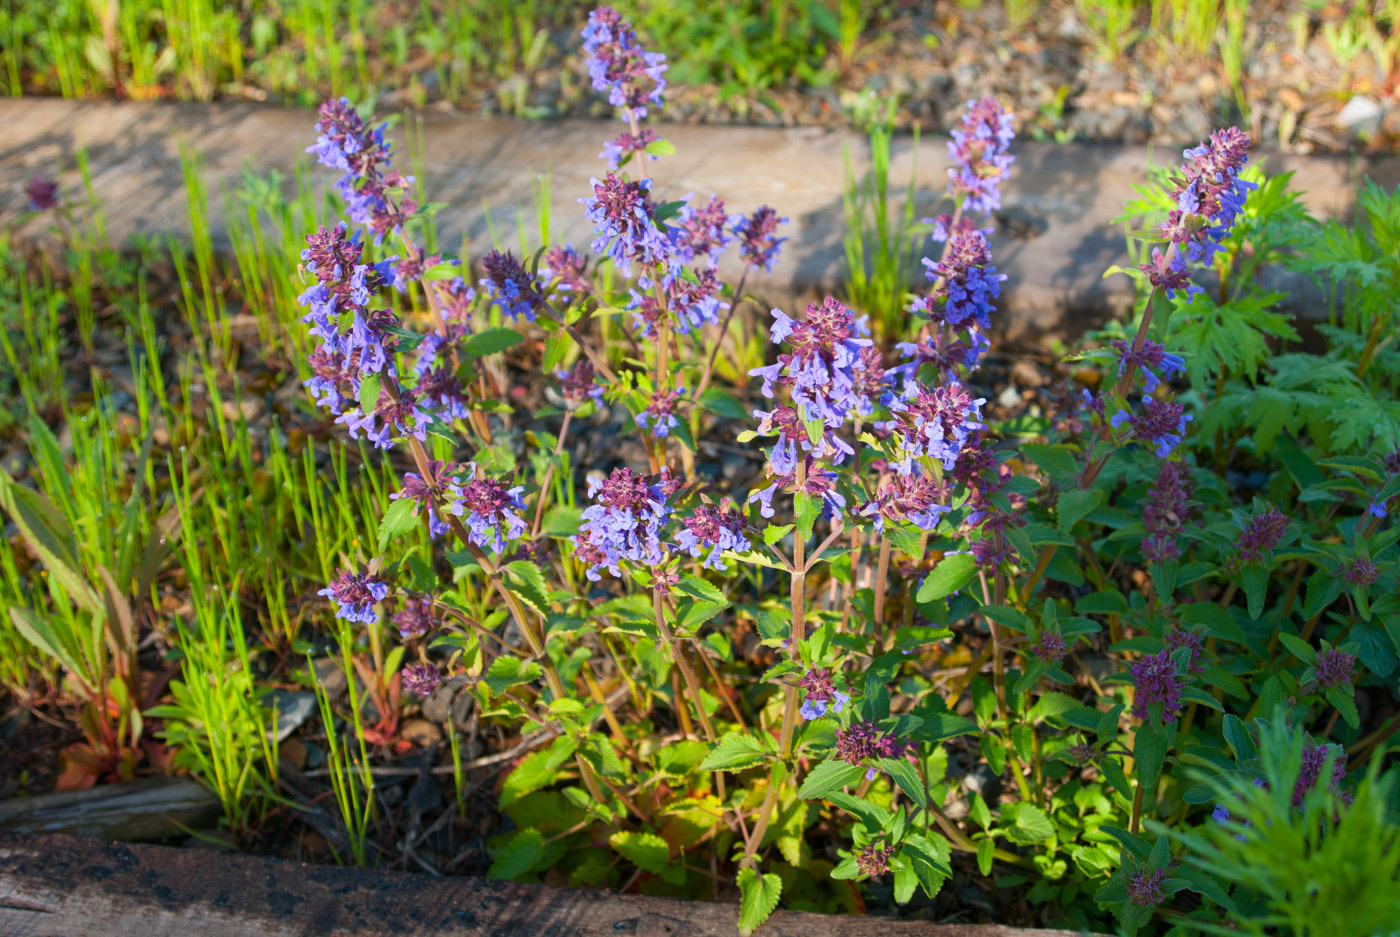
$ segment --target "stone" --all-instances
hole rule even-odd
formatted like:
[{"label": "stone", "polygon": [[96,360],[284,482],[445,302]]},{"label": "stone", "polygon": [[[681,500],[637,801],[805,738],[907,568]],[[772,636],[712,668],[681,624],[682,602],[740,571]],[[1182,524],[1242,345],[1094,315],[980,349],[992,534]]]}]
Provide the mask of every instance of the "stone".
[{"label": "stone", "polygon": [[308,761],[309,751],[307,745],[297,738],[289,738],[279,746],[279,757],[293,766],[296,770],[301,771],[305,770]]},{"label": "stone", "polygon": [[329,698],[333,700],[345,693],[348,687],[348,681],[339,658],[333,657],[315,658],[312,662],[316,680],[321,685]]},{"label": "stone", "polygon": [[1368,137],[1374,134],[1380,125],[1385,111],[1380,104],[1371,98],[1364,95],[1353,96],[1335,118],[1335,123],[1354,138]]},{"label": "stone", "polygon": [[262,414],[264,407],[263,401],[255,397],[243,397],[238,400],[225,399],[222,403],[221,409],[224,416],[230,420],[236,420],[241,416],[246,422],[253,422]]},{"label": "stone", "polygon": [[317,708],[316,693],[309,691],[291,691],[280,689],[274,689],[271,694],[270,706],[276,709],[277,721],[274,733],[274,741],[280,743],[287,739],[310,718]]},{"label": "stone", "polygon": [[425,747],[441,741],[444,735],[438,724],[423,718],[413,718],[405,721],[400,728],[400,737],[420,747]]}]

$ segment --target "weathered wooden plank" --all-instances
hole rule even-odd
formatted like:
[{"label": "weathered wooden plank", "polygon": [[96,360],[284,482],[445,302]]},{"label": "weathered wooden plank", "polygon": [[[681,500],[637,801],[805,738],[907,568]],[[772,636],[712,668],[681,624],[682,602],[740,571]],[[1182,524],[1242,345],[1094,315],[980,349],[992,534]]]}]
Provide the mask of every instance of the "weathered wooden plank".
[{"label": "weathered wooden plank", "polygon": [[[656,937],[732,937],[737,931],[738,907],[470,878],[435,878],[401,873],[313,866],[252,857],[63,837],[19,837],[0,833],[0,937],[233,937],[356,937],[391,934],[395,937]],[[767,937],[1069,937],[1069,932],[980,925],[943,925],[869,917],[839,917],[781,911],[759,933]]]},{"label": "weathered wooden plank", "polygon": [[152,778],[121,784],[106,785],[86,790],[43,794],[0,801],[0,828],[25,833],[64,833],[72,835],[137,840],[159,840],[180,837],[189,829],[202,829],[216,823],[221,811],[220,801],[207,787],[189,778]]},{"label": "weathered wooden plank", "polygon": [[[23,187],[32,175],[70,166],[63,179],[69,192],[81,189],[70,154],[80,144],[89,152],[96,194],[106,204],[112,236],[187,231],[179,152],[183,142],[205,155],[204,177],[214,192],[236,185],[245,169],[291,171],[313,137],[311,112],[242,104],[115,103],[32,99],[0,99],[0,225],[24,210]],[[995,223],[994,256],[999,270],[1008,274],[999,319],[1009,335],[1034,334],[1102,319],[1104,312],[1125,306],[1131,295],[1128,278],[1100,276],[1109,265],[1128,262],[1121,230],[1112,223],[1150,163],[1173,165],[1181,156],[1176,150],[1017,141],[1015,176],[1005,188],[1005,211]],[[678,154],[648,166],[662,197],[720,194],[734,212],[769,204],[791,218],[791,240],[774,274],[750,279],[750,286],[780,301],[838,288],[842,274],[844,154],[848,149],[857,174],[870,164],[866,140],[846,129],[664,125],[663,131],[679,148]],[[582,121],[544,123],[430,112],[423,114],[425,147],[421,172],[430,198],[451,207],[438,216],[448,246],[462,244],[473,258],[491,247],[484,202],[509,245],[514,244],[517,207],[533,233],[533,189],[538,173],[551,174],[551,237],[585,247],[592,235],[577,200],[606,166],[597,155],[619,124]],[[1305,205],[1322,217],[1338,217],[1351,210],[1355,182],[1364,174],[1393,183],[1400,175],[1400,159],[1270,155],[1264,158],[1270,171],[1295,170]],[[946,185],[948,159],[944,138],[928,135],[917,148],[917,215],[932,214]],[[916,158],[914,143],[906,138],[895,143],[891,187],[901,196]],[[222,199],[211,198],[209,219],[216,241],[222,237]],[[1304,294],[1297,304],[1306,313],[1312,298]],[[323,170],[315,176],[324,185],[333,174]]]}]

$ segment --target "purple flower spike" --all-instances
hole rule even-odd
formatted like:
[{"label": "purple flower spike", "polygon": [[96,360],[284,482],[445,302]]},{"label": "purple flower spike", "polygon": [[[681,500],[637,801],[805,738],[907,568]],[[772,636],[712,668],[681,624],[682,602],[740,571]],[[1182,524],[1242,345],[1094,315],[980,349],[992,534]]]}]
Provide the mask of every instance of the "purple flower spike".
[{"label": "purple flower spike", "polygon": [[[1304,745],[1299,775],[1295,783],[1291,797],[1292,807],[1301,808],[1304,798],[1316,785],[1327,757],[1333,747],[1327,743],[1318,744],[1308,740]],[[1352,794],[1339,787],[1345,779],[1346,751],[1338,745],[1330,782],[1330,791],[1340,796],[1344,803],[1351,804]]]},{"label": "purple flower spike", "polygon": [[402,689],[409,694],[422,698],[426,698],[432,695],[442,683],[442,675],[438,668],[429,664],[412,664],[404,667],[402,672],[401,681]]},{"label": "purple flower spike", "polygon": [[787,344],[792,350],[788,353],[780,353],[776,364],[751,370],[749,374],[763,378],[762,394],[772,398],[775,385],[788,388],[794,404],[804,410],[806,419],[822,419],[828,427],[839,427],[864,406],[856,387],[856,369],[865,367],[862,357],[864,347],[872,345],[863,317],[858,319],[852,311],[831,296],[819,304],[809,304],[802,320],[790,318],[779,309],[772,310],[774,321],[769,333],[775,344]]},{"label": "purple flower spike", "polygon": [[1187,669],[1189,673],[1200,674],[1204,672],[1204,667],[1200,665],[1198,661],[1203,649],[1201,636],[1194,632],[1176,628],[1167,632],[1165,637],[1168,653],[1181,648],[1189,648],[1190,654]]},{"label": "purple flower spike", "polygon": [[662,391],[653,394],[646,408],[635,416],[638,427],[649,431],[652,436],[659,439],[667,437],[679,423],[674,411],[684,396],[685,388],[681,387],[672,390]]},{"label": "purple flower spike", "polygon": [[671,510],[666,503],[669,480],[664,474],[656,478],[638,475],[626,468],[617,468],[605,479],[589,477],[588,494],[595,502],[582,512],[582,524],[575,538],[576,556],[587,564],[586,576],[593,581],[601,580],[600,569],[606,569],[615,577],[621,577],[620,562],[628,560],[656,567],[666,558],[659,533]]},{"label": "purple flower spike", "polygon": [[728,567],[721,561],[721,554],[726,551],[741,553],[751,550],[751,544],[744,534],[744,520],[741,514],[726,498],[717,506],[703,503],[689,516],[681,520],[682,529],[676,534],[676,545],[679,551],[684,552],[695,558],[704,556],[703,565],[709,568],[722,571]]},{"label": "purple flower spike", "polygon": [[[624,159],[635,153],[644,153],[650,145],[661,140],[652,128],[643,128],[637,135],[624,131],[619,136],[605,144],[604,150],[598,157],[609,161],[609,169],[616,171]],[[659,159],[653,154],[649,156],[653,160]]]},{"label": "purple flower spike", "polygon": [[336,617],[350,621],[372,624],[379,620],[373,609],[374,603],[383,600],[388,594],[388,585],[373,572],[362,574],[342,569],[326,588],[317,593],[337,603]]},{"label": "purple flower spike", "polygon": [[[1170,379],[1172,374],[1184,372],[1186,363],[1181,357],[1166,352],[1164,346],[1150,339],[1145,341],[1141,349],[1134,351],[1127,340],[1113,340],[1111,345],[1121,353],[1117,374],[1121,377],[1130,364],[1142,373],[1145,393],[1153,394],[1164,379]],[[1160,379],[1157,370],[1162,372]]]},{"label": "purple flower spike", "polygon": [[938,323],[960,327],[974,320],[983,332],[991,328],[990,313],[995,310],[991,301],[1000,295],[1000,283],[1007,278],[992,266],[989,246],[981,232],[973,231],[954,235],[946,257],[938,262],[923,257],[927,281],[934,286],[928,296],[916,298],[909,310]]},{"label": "purple flower spike", "polygon": [[922,473],[893,473],[883,482],[874,499],[860,509],[859,515],[874,518],[874,530],[883,533],[886,520],[898,523],[909,522],[924,531],[934,531],[943,517],[951,511],[952,491],[948,485]]},{"label": "purple flower spike", "polygon": [[763,205],[750,216],[734,216],[731,226],[740,243],[740,256],[746,263],[761,267],[767,272],[771,271],[781,246],[789,238],[776,236],[778,224],[788,224],[788,218],[777,216],[775,210]]},{"label": "purple flower spike", "polygon": [[1184,406],[1174,401],[1160,401],[1146,396],[1142,401],[1144,412],[1140,415],[1133,415],[1126,411],[1118,411],[1109,421],[1115,429],[1127,420],[1135,437],[1156,447],[1156,456],[1166,459],[1185,434],[1185,424],[1193,419],[1191,415],[1184,413]]},{"label": "purple flower spike", "polygon": [[856,856],[856,864],[861,875],[866,878],[876,877],[885,874],[889,869],[889,863],[894,855],[894,848],[882,841],[867,844]]},{"label": "purple flower spike", "polygon": [[1134,715],[1140,719],[1149,719],[1149,707],[1154,704],[1162,704],[1164,708],[1162,719],[1164,723],[1173,723],[1181,711],[1181,690],[1178,680],[1178,669],[1169,649],[1154,656],[1145,656],[1130,667],[1136,688]]},{"label": "purple flower spike", "polygon": [[1045,631],[1031,648],[1033,654],[1039,659],[1048,665],[1053,666],[1063,659],[1068,652],[1064,639],[1059,632]]},{"label": "purple flower spike", "polygon": [[595,90],[607,92],[610,105],[622,108],[622,120],[645,119],[649,106],[661,107],[666,86],[664,75],[667,67],[664,54],[647,52],[642,49],[630,24],[614,8],[601,6],[590,12],[588,24],[582,32],[589,73]]},{"label": "purple flower spike", "polygon": [[580,357],[572,369],[556,371],[555,376],[559,381],[561,393],[566,401],[576,406],[590,400],[596,405],[602,405],[604,387],[595,382],[595,368],[587,357]]},{"label": "purple flower spike", "polygon": [[470,480],[463,486],[460,505],[466,509],[464,523],[469,533],[469,541],[479,547],[500,554],[505,550],[506,541],[519,539],[527,532],[526,524],[516,512],[526,510],[520,496],[524,486],[508,488],[501,481],[482,475],[474,463],[468,463],[466,467],[470,470]]},{"label": "purple flower spike", "polygon": [[1249,518],[1243,526],[1243,530],[1234,543],[1239,553],[1240,560],[1244,562],[1263,562],[1267,554],[1277,546],[1282,539],[1290,521],[1276,508],[1271,506],[1268,510]]},{"label": "purple flower spike", "polygon": [[553,247],[546,253],[541,271],[542,275],[548,280],[558,279],[558,292],[581,298],[591,293],[591,284],[586,275],[586,260],[569,244],[562,247]]},{"label": "purple flower spike", "polygon": [[902,474],[913,472],[914,460],[927,457],[941,462],[946,471],[953,470],[960,454],[973,438],[975,432],[986,427],[981,421],[980,407],[986,400],[982,398],[972,398],[963,385],[955,381],[930,389],[915,381],[909,381],[901,394],[890,399],[887,404],[892,414],[892,420],[877,425],[878,429],[891,431],[894,435],[895,450],[893,467]]},{"label": "purple flower spike", "polygon": [[26,194],[29,211],[42,212],[53,208],[59,203],[59,184],[56,180],[40,176],[36,176],[31,179],[26,188]]},{"label": "purple flower spike", "polygon": [[950,178],[949,195],[965,198],[963,206],[967,212],[979,212],[986,216],[1000,208],[1000,182],[1010,177],[1010,167],[1015,159],[1007,152],[1015,134],[1012,125],[1013,113],[1004,109],[997,99],[989,98],[968,102],[961,128],[953,131],[948,146],[950,159],[957,165],[947,171]]},{"label": "purple flower spike", "polygon": [[713,195],[705,207],[697,209],[687,203],[678,214],[679,232],[677,239],[677,249],[683,262],[689,264],[702,257],[708,258],[710,265],[716,263],[729,243],[735,240],[735,235],[726,232],[726,228],[730,223],[730,217],[725,212],[724,201]]},{"label": "purple flower spike", "polygon": [[1364,557],[1359,557],[1344,564],[1340,570],[1341,577],[1347,581],[1359,586],[1366,587],[1374,583],[1380,575],[1380,570],[1368,559]]},{"label": "purple flower spike", "polygon": [[1355,656],[1336,648],[1326,648],[1318,652],[1316,667],[1316,676],[1319,687],[1324,690],[1334,687],[1350,685],[1356,662]]},{"label": "purple flower spike", "polygon": [[657,225],[654,206],[650,194],[652,179],[629,181],[609,172],[603,181],[592,179],[593,196],[579,199],[589,220],[593,222],[596,237],[590,245],[594,253],[607,255],[624,277],[631,277],[631,264],[636,261],[645,269],[640,281],[644,288],[649,288],[653,282],[646,272],[660,266],[665,267],[663,279],[670,280],[676,260],[674,242]]},{"label": "purple flower spike", "polygon": [[1142,870],[1129,877],[1126,887],[1131,901],[1137,905],[1145,907],[1155,906],[1165,900],[1165,895],[1161,887],[1167,873],[1167,869],[1158,869],[1153,871]]},{"label": "purple flower spike", "polygon": [[457,469],[455,465],[437,460],[429,460],[428,465],[428,474],[425,478],[413,473],[405,473],[403,489],[390,495],[391,500],[408,499],[418,502],[419,508],[414,509],[415,515],[419,509],[427,509],[430,537],[435,537],[447,532],[451,526],[439,516],[444,511],[449,514],[460,517],[465,510],[462,503],[463,491],[454,476]]},{"label": "purple flower spike", "polygon": [[1147,534],[1141,542],[1141,549],[1145,560],[1150,563],[1164,563],[1179,559],[1181,554],[1177,542],[1177,534],[1189,514],[1191,486],[1189,470],[1184,463],[1163,461],[1155,484],[1149,490],[1143,509],[1143,519]]},{"label": "purple flower spike", "polygon": [[1169,193],[1177,205],[1159,229],[1183,253],[1188,262],[1209,266],[1243,208],[1248,192],[1258,187],[1238,177],[1247,161],[1251,142],[1248,136],[1236,127],[1214,131],[1207,142],[1183,152],[1185,162],[1181,178],[1175,181]]},{"label": "purple flower spike", "polygon": [[431,632],[437,623],[432,613],[433,602],[430,598],[417,599],[409,598],[403,608],[394,614],[392,620],[404,641],[421,637]]},{"label": "purple flower spike", "polygon": [[492,305],[517,322],[521,317],[534,322],[538,310],[545,304],[545,298],[538,282],[531,277],[512,253],[492,250],[483,257],[482,266],[486,275],[478,284],[487,290]]}]

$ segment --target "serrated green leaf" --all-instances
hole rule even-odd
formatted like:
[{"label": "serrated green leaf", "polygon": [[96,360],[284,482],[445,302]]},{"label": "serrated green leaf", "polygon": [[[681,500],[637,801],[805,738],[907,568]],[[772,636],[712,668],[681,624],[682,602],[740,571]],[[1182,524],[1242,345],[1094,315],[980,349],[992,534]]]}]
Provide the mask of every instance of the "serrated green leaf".
[{"label": "serrated green leaf", "polygon": [[718,741],[708,756],[699,764],[699,769],[704,771],[725,770],[735,771],[754,766],[764,761],[766,757],[764,746],[757,738],[750,734],[736,732],[728,735]]},{"label": "serrated green leaf", "polygon": [[818,764],[804,779],[797,796],[804,800],[822,799],[848,785],[857,783],[864,773],[862,766],[858,764],[853,765],[837,759],[827,759]]},{"label": "serrated green leaf", "polygon": [[741,894],[739,930],[742,937],[748,937],[771,916],[780,899],[782,888],[782,882],[778,875],[770,873],[761,876],[753,868],[745,867],[739,871],[738,882]]},{"label": "serrated green leaf", "polygon": [[976,576],[977,566],[975,558],[971,554],[961,553],[950,555],[945,555],[928,575],[920,587],[916,599],[920,604],[943,598],[964,587]]},{"label": "serrated green leaf", "polygon": [[504,351],[523,341],[523,336],[513,328],[493,327],[470,335],[460,346],[461,352],[467,356],[479,358]]},{"label": "serrated green leaf", "polygon": [[1057,526],[1062,533],[1069,534],[1075,523],[1087,516],[1100,504],[1103,498],[1103,492],[1098,489],[1084,489],[1074,488],[1061,493],[1057,501]]},{"label": "serrated green leaf", "polygon": [[666,841],[654,833],[635,831],[619,831],[611,836],[609,841],[613,848],[636,866],[646,871],[656,874],[663,872],[669,862],[669,847]]},{"label": "serrated green leaf", "polygon": [[389,542],[395,538],[410,531],[416,526],[417,522],[414,512],[417,502],[412,499],[405,497],[394,501],[381,519],[377,536],[377,546],[381,553],[385,551]]},{"label": "serrated green leaf", "polygon": [[521,560],[511,562],[504,567],[506,585],[511,593],[521,598],[542,614],[548,614],[550,607],[547,587],[543,573],[537,565],[530,561]]},{"label": "serrated green leaf", "polygon": [[539,664],[534,661],[523,661],[517,658],[500,656],[493,661],[485,676],[484,680],[494,695],[499,696],[506,690],[517,685],[529,683],[539,678],[542,672]]}]

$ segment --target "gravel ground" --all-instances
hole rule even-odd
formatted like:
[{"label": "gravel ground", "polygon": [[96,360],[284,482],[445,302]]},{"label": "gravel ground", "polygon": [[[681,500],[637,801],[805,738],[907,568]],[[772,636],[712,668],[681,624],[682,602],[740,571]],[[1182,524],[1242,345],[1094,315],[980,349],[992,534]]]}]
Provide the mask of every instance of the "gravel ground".
[{"label": "gravel ground", "polygon": [[[1264,148],[1294,152],[1389,151],[1400,141],[1400,104],[1393,95],[1395,81],[1368,52],[1345,53],[1346,65],[1339,64],[1327,36],[1344,12],[1335,6],[1300,15],[1299,3],[1255,0],[1249,8],[1241,82],[1244,113],[1218,58],[1189,59],[1173,52],[1146,27],[1114,63],[1097,56],[1093,31],[1073,3],[1049,0],[1028,24],[1013,30],[999,3],[968,11],[953,3],[906,2],[884,21],[871,24],[852,62],[840,70],[833,56],[828,66],[842,77],[821,89],[792,83],[757,96],[725,98],[716,85],[673,86],[661,120],[691,123],[738,123],[790,125],[860,122],[891,98],[898,102],[897,125],[944,132],[968,98],[994,93],[1016,109],[1022,133],[1035,139],[1180,145],[1198,141],[1220,124],[1241,123]],[[610,112],[588,85],[572,29],[552,34],[551,50],[533,74],[487,80],[474,91],[470,109],[491,112],[516,111],[532,116],[607,116]],[[406,82],[411,86],[380,99],[387,106],[433,103],[436,75],[427,67]]]}]

